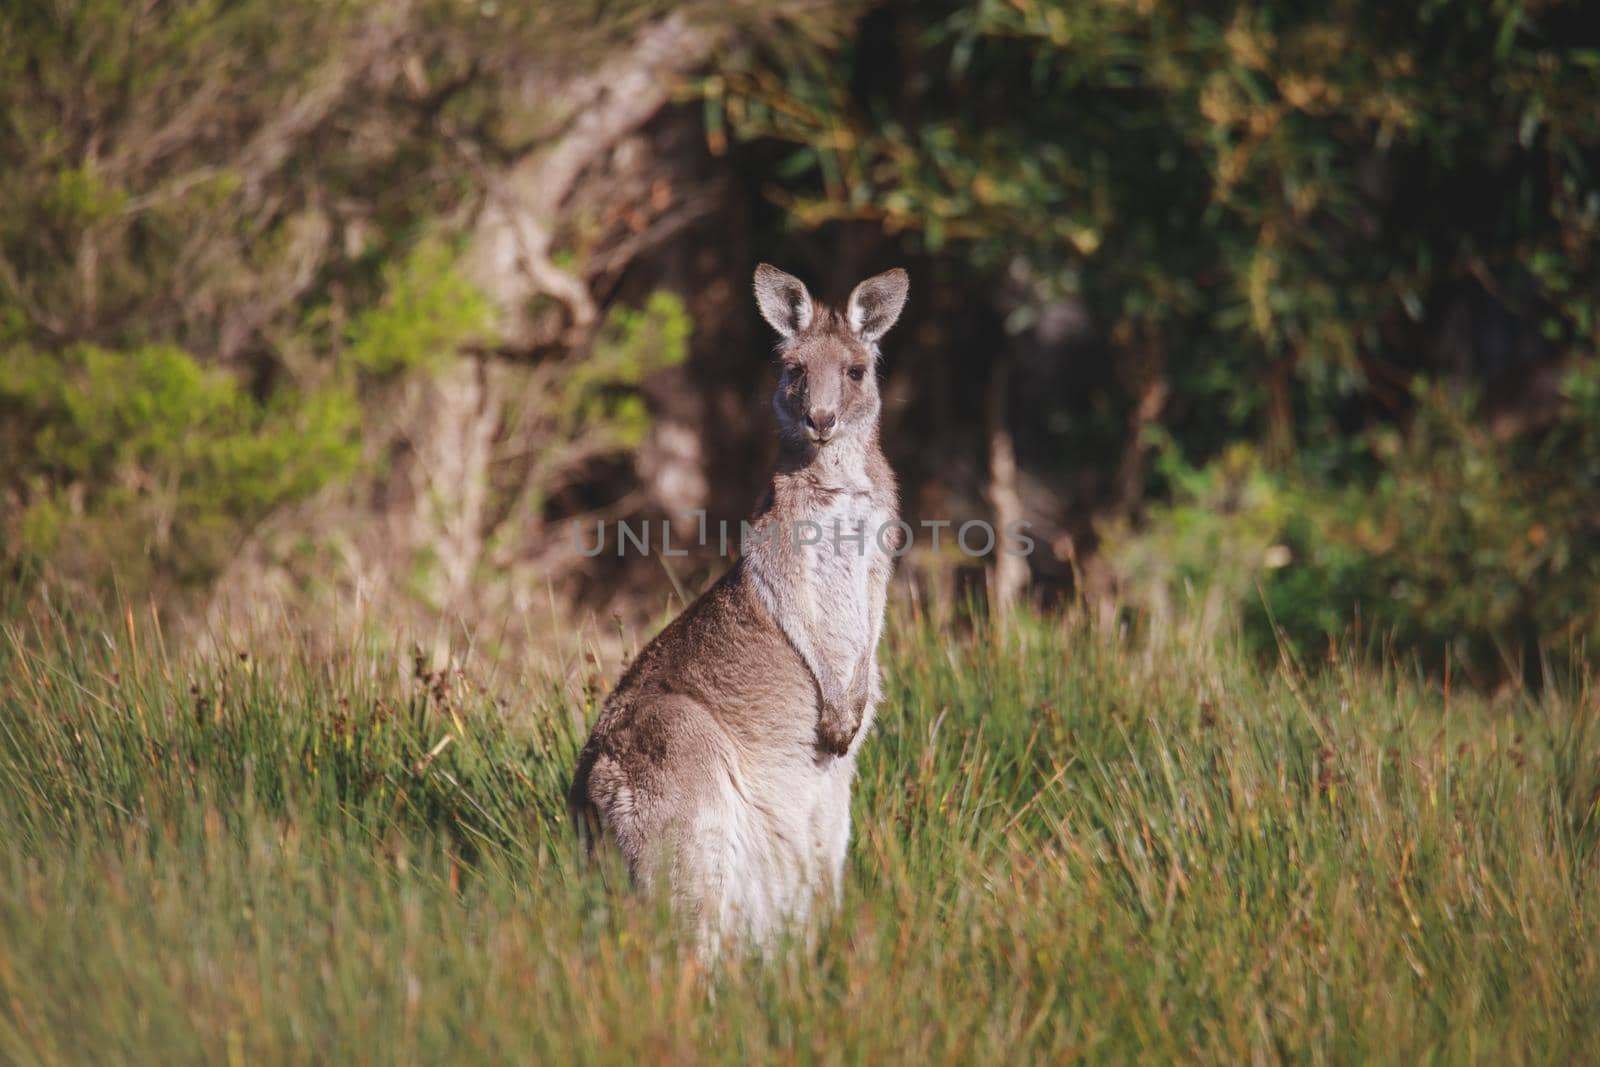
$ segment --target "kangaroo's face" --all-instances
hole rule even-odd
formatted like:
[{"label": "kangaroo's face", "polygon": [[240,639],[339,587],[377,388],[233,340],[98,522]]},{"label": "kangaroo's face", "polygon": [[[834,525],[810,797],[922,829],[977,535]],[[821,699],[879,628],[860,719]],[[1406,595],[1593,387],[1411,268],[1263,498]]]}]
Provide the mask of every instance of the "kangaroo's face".
[{"label": "kangaroo's face", "polygon": [[843,314],[814,301],[801,281],[764,263],[755,272],[755,292],[762,315],[779,333],[782,373],[773,401],[783,438],[817,448],[870,435],[876,427],[881,406],[876,370],[878,339],[894,324],[904,304],[908,289],[907,274],[899,268],[866,280],[854,289]]},{"label": "kangaroo's face", "polygon": [[[845,330],[829,328],[804,331],[784,346],[781,356],[782,372],[773,402],[783,434],[804,437],[819,446],[876,425],[881,407],[875,365],[875,353]],[[833,319],[831,311],[817,318]]]}]

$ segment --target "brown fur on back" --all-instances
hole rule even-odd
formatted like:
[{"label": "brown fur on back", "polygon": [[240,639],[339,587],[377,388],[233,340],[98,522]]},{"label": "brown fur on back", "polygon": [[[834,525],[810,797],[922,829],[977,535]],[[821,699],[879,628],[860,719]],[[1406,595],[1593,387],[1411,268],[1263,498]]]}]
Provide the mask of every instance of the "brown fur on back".
[{"label": "brown fur on back", "polygon": [[660,783],[669,761],[671,725],[648,711],[658,697],[685,697],[704,708],[735,739],[770,741],[774,728],[802,747],[810,742],[813,723],[802,721],[788,729],[761,710],[791,706],[796,699],[814,699],[814,688],[804,682],[804,664],[742,579],[742,560],[691,604],[642,650],[606,701],[577,765],[569,799],[575,810],[593,811],[590,788],[596,762],[609,759],[632,782]]}]

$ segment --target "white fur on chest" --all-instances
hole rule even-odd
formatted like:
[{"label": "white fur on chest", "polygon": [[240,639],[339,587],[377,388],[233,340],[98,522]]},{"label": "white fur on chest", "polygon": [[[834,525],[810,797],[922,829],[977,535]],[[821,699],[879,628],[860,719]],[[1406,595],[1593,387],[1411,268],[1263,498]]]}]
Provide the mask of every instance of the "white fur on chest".
[{"label": "white fur on chest", "polygon": [[838,491],[797,525],[798,565],[802,612],[808,627],[827,660],[841,669],[841,683],[849,682],[844,672],[870,654],[881,620],[889,560],[880,541],[880,532],[892,518],[864,492]]}]

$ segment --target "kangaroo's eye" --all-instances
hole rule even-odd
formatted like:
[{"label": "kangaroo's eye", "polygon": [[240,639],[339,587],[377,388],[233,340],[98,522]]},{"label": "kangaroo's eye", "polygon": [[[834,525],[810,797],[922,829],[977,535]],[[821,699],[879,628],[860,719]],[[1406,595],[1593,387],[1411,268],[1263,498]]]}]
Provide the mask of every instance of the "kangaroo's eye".
[{"label": "kangaroo's eye", "polygon": [[847,373],[852,381],[859,382],[863,380],[866,372],[866,368],[862,366],[852,366]]},{"label": "kangaroo's eye", "polygon": [[783,369],[785,375],[791,378],[798,378],[804,375],[805,369],[803,364],[796,362],[784,363]]}]

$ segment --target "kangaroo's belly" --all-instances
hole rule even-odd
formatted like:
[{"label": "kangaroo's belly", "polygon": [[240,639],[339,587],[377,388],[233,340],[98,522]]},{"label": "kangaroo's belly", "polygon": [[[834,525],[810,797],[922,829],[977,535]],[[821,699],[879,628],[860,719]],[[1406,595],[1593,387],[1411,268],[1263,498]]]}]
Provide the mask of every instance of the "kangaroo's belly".
[{"label": "kangaroo's belly", "polygon": [[854,760],[830,760],[744,778],[731,777],[715,803],[703,810],[697,837],[717,875],[715,896],[718,922],[725,929],[741,929],[761,942],[790,922],[805,919],[819,898],[831,898],[838,893],[850,832],[850,791]]}]

